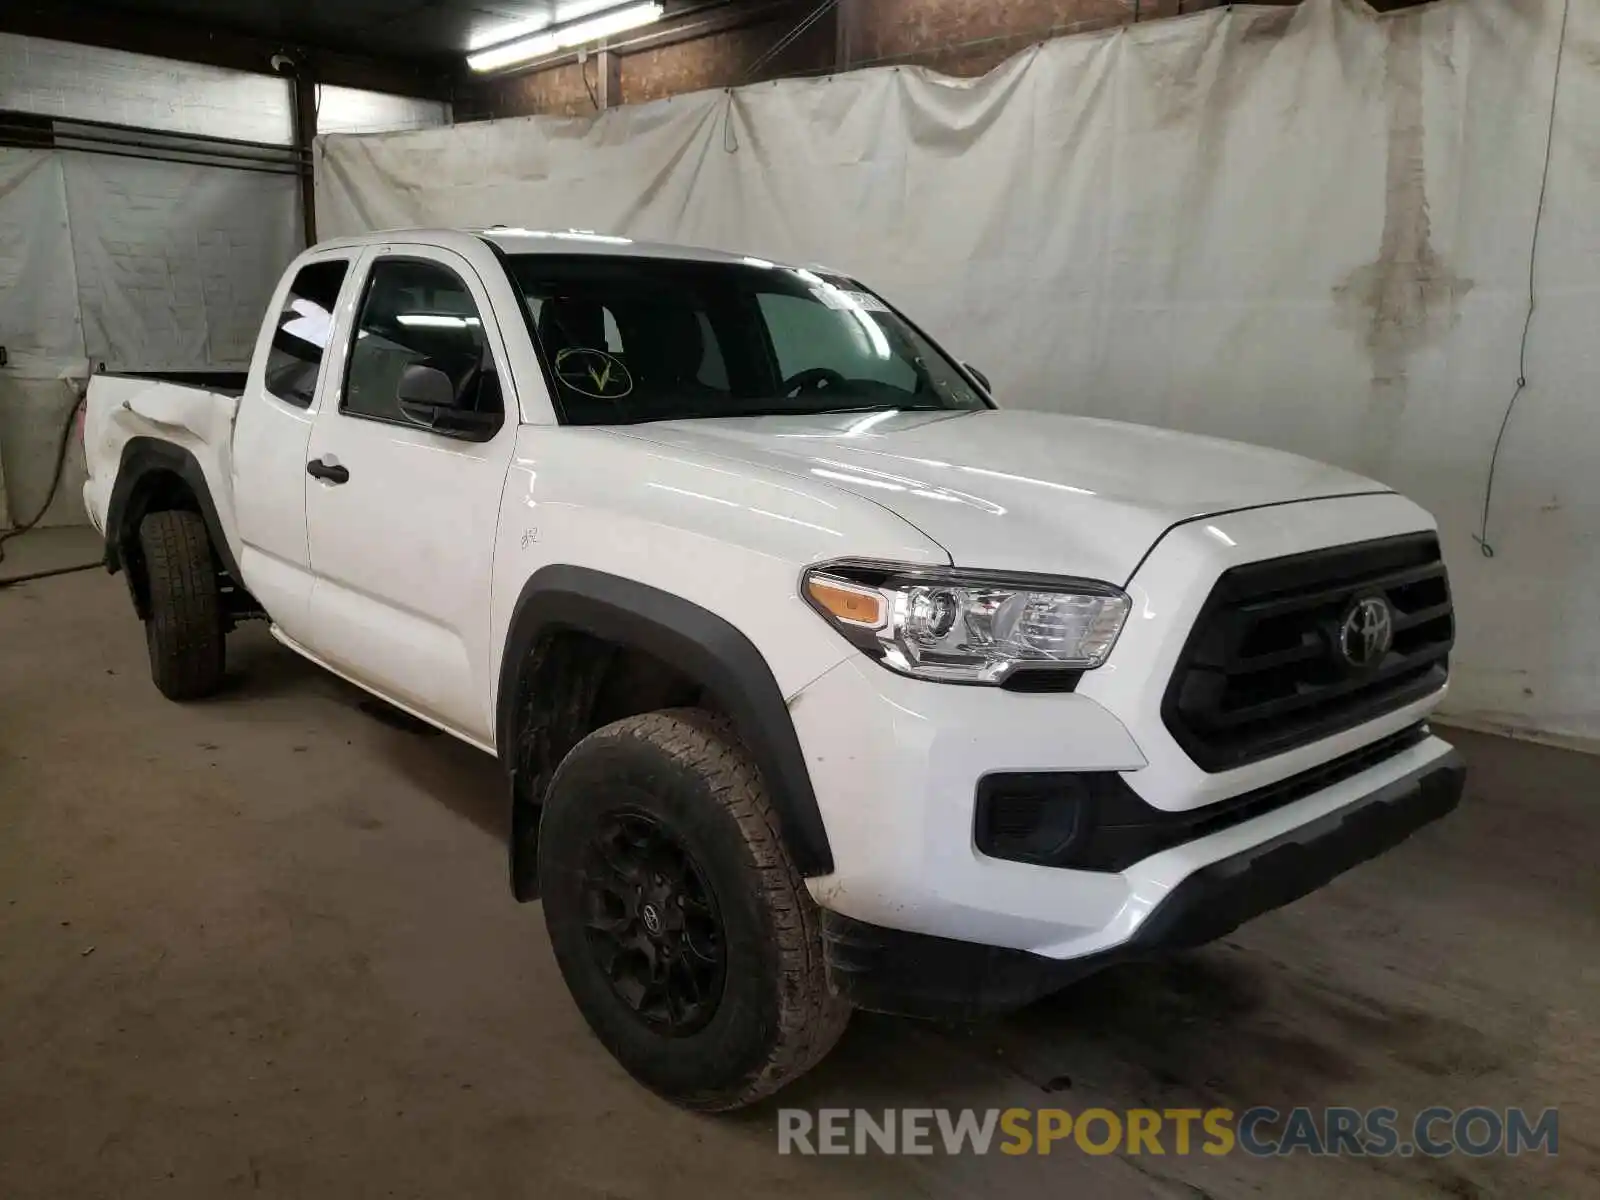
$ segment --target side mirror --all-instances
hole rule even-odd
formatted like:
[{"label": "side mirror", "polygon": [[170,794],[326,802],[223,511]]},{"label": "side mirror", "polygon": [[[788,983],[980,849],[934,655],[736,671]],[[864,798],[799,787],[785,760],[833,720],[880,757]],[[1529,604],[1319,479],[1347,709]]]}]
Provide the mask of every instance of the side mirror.
[{"label": "side mirror", "polygon": [[985,392],[992,395],[993,390],[989,379],[986,374],[970,363],[963,362],[963,365],[967,372],[979,382]]},{"label": "side mirror", "polygon": [[415,362],[404,368],[396,386],[396,397],[400,411],[406,418],[420,426],[445,435],[484,440],[493,436],[503,421],[499,414],[479,412],[460,406],[454,384],[447,373],[435,367]]}]

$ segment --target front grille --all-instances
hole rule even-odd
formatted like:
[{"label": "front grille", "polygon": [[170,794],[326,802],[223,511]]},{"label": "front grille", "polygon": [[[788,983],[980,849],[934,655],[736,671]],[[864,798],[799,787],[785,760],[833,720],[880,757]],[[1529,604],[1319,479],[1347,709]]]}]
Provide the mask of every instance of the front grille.
[{"label": "front grille", "polygon": [[[1202,609],[1163,699],[1162,716],[1174,738],[1201,768],[1214,772],[1244,765],[1348,729],[1432,693],[1444,684],[1454,627],[1448,580],[1435,535],[1423,533],[1356,544],[1235,567],[1224,573]],[[1386,654],[1355,667],[1340,650],[1340,626],[1358,601],[1382,597],[1392,612],[1393,642]]]}]

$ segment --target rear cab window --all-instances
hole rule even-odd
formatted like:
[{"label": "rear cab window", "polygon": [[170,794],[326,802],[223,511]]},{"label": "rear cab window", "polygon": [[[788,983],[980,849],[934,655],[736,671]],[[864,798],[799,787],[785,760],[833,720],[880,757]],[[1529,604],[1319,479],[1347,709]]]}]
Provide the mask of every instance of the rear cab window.
[{"label": "rear cab window", "polygon": [[322,360],[333,332],[336,303],[350,265],[346,259],[334,259],[310,263],[298,270],[279,313],[265,368],[265,387],[277,398],[298,408],[308,408],[314,399]]}]

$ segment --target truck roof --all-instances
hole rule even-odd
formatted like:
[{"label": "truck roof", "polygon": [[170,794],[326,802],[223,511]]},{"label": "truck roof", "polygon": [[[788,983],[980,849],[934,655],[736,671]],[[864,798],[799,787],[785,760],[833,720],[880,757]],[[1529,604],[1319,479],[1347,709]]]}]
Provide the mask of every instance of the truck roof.
[{"label": "truck roof", "polygon": [[486,228],[422,227],[384,230],[325,241],[318,248],[349,247],[412,239],[425,243],[448,244],[454,239],[464,236],[485,238],[509,254],[588,254],[664,258],[713,263],[749,263],[768,266],[789,264],[714,249],[640,240],[586,230],[543,230],[498,225]]}]

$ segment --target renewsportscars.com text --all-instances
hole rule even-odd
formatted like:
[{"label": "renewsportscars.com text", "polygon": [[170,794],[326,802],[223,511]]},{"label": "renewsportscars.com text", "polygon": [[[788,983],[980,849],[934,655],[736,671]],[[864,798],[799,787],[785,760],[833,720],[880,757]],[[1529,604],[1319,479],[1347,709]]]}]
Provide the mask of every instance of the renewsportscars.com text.
[{"label": "renewsportscars.com text", "polygon": [[1427,1107],[1406,1118],[1396,1108],[1298,1107],[1286,1110],[1260,1105],[1237,1112],[1231,1109],[986,1109],[780,1109],[778,1116],[779,1153],[815,1155],[905,1154],[1048,1155],[1054,1151],[1095,1155],[1222,1155],[1407,1156],[1558,1154],[1559,1110]]}]

